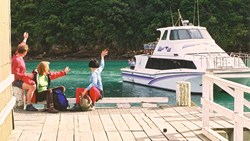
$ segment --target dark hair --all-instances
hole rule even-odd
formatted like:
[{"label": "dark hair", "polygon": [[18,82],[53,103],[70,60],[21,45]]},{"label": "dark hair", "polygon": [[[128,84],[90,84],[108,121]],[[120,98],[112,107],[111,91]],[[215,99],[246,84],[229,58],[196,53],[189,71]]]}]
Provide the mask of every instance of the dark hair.
[{"label": "dark hair", "polygon": [[99,62],[95,59],[91,59],[89,63],[89,67],[92,68],[99,68]]}]

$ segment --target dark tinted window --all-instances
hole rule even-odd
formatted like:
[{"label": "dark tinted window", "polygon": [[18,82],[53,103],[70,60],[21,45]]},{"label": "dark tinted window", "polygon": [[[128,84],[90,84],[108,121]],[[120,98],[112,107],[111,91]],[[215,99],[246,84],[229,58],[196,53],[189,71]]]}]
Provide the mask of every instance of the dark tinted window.
[{"label": "dark tinted window", "polygon": [[196,67],[192,61],[181,60],[167,59],[151,58],[150,57],[146,65],[147,70],[148,69],[156,69],[163,70],[174,69],[185,68],[192,69],[196,69]]},{"label": "dark tinted window", "polygon": [[178,40],[179,39],[178,32],[177,30],[171,30],[170,36],[170,40]]},{"label": "dark tinted window", "polygon": [[181,40],[184,39],[191,39],[190,35],[189,34],[188,30],[186,30],[180,29],[182,30],[178,30],[179,39]]},{"label": "dark tinted window", "polygon": [[167,38],[168,30],[166,30],[163,35],[161,40],[166,40]]},{"label": "dark tinted window", "polygon": [[202,31],[202,36],[200,30],[196,29],[177,29],[179,30],[175,29],[177,30],[171,30],[170,35],[170,40],[177,40],[192,39],[196,39],[209,38],[209,35],[207,31],[205,30],[206,31]]}]

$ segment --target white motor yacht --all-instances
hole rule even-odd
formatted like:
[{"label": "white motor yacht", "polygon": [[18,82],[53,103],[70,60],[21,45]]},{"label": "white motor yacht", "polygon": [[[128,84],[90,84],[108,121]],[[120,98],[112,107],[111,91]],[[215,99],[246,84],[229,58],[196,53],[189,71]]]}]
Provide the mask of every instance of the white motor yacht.
[{"label": "white motor yacht", "polygon": [[[176,26],[160,28],[158,29],[160,32],[160,37],[154,49],[152,54],[150,54],[150,50],[147,54],[136,55],[135,58],[136,61],[134,69],[128,68],[121,68],[123,82],[128,82],[164,89],[176,91],[176,81],[187,81],[191,83],[191,93],[202,93],[202,76],[208,69],[213,71],[213,73],[221,74],[234,75],[247,73],[250,74],[250,71],[241,57],[232,54],[230,55],[225,52],[222,48],[217,45],[210,35],[205,27],[189,25],[186,21],[182,26]],[[241,83],[246,83],[246,79],[242,79]]]}]

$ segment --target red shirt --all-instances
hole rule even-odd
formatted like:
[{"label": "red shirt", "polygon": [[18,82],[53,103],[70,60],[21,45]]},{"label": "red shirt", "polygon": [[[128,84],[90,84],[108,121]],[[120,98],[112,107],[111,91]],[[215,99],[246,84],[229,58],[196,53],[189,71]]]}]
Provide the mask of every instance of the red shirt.
[{"label": "red shirt", "polygon": [[12,58],[12,64],[11,62],[12,68],[11,68],[12,70],[12,74],[14,74],[14,78],[15,80],[22,79],[23,76],[25,76],[26,70],[25,62],[24,62],[23,58],[16,55],[15,54]]}]

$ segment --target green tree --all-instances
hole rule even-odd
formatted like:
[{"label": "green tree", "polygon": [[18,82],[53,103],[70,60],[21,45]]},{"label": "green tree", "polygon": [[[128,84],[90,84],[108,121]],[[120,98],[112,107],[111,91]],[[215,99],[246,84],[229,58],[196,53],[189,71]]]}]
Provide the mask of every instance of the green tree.
[{"label": "green tree", "polygon": [[[170,26],[178,20],[178,8],[180,10],[182,17],[197,25],[198,21],[196,12],[195,11],[197,7],[194,0],[143,0],[100,0],[94,1],[72,0],[45,0],[41,1],[37,0],[11,0],[12,40],[12,45],[14,48],[22,38],[22,33],[26,31],[30,33],[29,43],[31,50],[34,54],[46,52],[53,55],[53,47],[58,46],[63,50],[67,52],[77,52],[83,48],[87,51],[92,50],[96,50],[104,48],[111,48],[115,53],[126,52],[130,50],[137,50],[142,49],[143,44],[155,40],[160,36],[156,29],[161,27]],[[242,0],[203,0],[199,1],[200,25],[205,26],[218,44],[226,51],[250,51],[250,34],[249,30],[250,16],[249,12],[250,2]],[[170,7],[173,10],[171,15]]]}]

